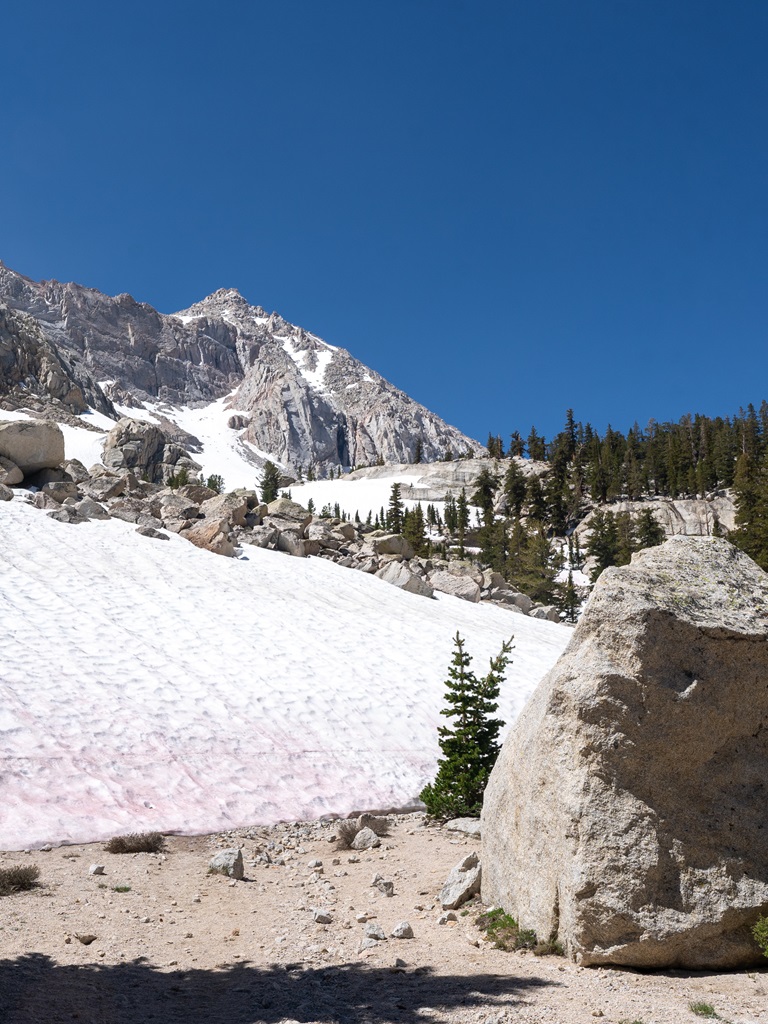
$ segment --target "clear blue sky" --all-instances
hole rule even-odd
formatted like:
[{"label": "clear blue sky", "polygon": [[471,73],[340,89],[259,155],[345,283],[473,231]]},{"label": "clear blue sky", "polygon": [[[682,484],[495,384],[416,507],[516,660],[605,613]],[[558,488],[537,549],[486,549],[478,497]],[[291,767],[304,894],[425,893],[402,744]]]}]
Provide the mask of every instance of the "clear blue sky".
[{"label": "clear blue sky", "polygon": [[560,428],[566,407],[600,428],[678,417],[689,410],[724,415],[768,395],[768,4],[763,0],[274,0],[109,2],[28,0],[4,8],[0,92],[2,126],[0,259],[29,277],[75,280],[113,294],[125,291],[170,313],[221,287],[236,287],[248,298],[344,347],[451,422],[478,438],[535,425],[548,436]]}]

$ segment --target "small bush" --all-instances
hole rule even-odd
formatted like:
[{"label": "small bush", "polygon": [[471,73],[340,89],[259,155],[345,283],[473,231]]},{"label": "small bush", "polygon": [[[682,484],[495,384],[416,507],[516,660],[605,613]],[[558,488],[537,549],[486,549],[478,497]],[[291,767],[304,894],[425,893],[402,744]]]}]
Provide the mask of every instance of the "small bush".
[{"label": "small bush", "polygon": [[547,955],[564,956],[564,950],[562,944],[557,941],[553,938],[548,939],[550,940],[538,942],[533,950],[535,956],[543,956]]},{"label": "small bush", "polygon": [[35,865],[19,865],[0,869],[0,896],[7,895],[19,891],[28,890],[36,887],[40,869]]},{"label": "small bush", "polygon": [[217,494],[221,494],[224,488],[224,478],[219,474],[209,475],[206,481],[206,485],[209,489],[214,490]]},{"label": "small bush", "polygon": [[691,1012],[698,1016],[708,1018],[717,1018],[718,1015],[712,1005],[704,1002],[693,1002],[688,1005]]},{"label": "small bush", "polygon": [[131,886],[127,885],[115,885],[112,890],[117,893],[125,893],[131,891]]},{"label": "small bush", "polygon": [[752,930],[753,935],[764,956],[768,957],[768,915],[762,915],[757,921]]},{"label": "small bush", "polygon": [[538,940],[534,931],[527,929],[521,929],[517,921],[501,908],[494,908],[476,917],[475,924],[486,933],[487,937],[496,948],[511,951],[521,949],[527,949],[534,950],[538,944]]},{"label": "small bush", "polygon": [[104,848],[106,852],[119,854],[145,852],[150,853],[160,852],[165,847],[165,840],[162,834],[157,832],[139,833],[113,837],[106,843]]},{"label": "small bush", "polygon": [[384,817],[365,816],[363,823],[359,818],[339,820],[336,824],[337,839],[336,848],[340,850],[350,849],[355,838],[362,828],[369,827],[378,837],[384,837],[388,835],[390,820]]}]

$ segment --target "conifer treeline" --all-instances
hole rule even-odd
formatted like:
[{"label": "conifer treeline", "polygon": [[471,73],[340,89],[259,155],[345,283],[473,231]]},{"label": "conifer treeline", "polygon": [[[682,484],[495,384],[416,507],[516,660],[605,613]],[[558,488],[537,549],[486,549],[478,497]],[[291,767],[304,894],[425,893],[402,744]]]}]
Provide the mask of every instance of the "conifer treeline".
[{"label": "conifer treeline", "polygon": [[[550,442],[533,427],[525,440],[515,431],[505,452],[501,436],[488,436],[488,451],[496,459],[523,456],[546,463],[547,471],[539,477],[525,477],[513,461],[502,479],[508,509],[515,517],[523,513],[544,526],[550,536],[567,534],[582,516],[586,502],[602,504],[621,499],[637,500],[646,497],[695,498],[719,489],[733,488],[736,502],[736,529],[729,537],[768,570],[768,403],[763,399],[758,410],[751,404],[730,418],[685,414],[676,423],[651,421],[644,429],[636,423],[625,435],[608,426],[603,436],[588,423],[575,422],[573,411],[568,409],[564,428]],[[641,535],[650,527],[650,520],[636,524],[620,514],[614,518],[609,511],[594,526],[598,536],[603,525],[616,551],[598,559],[599,567],[626,562],[631,551],[659,540]],[[635,536],[622,537],[622,530],[638,528]]]},{"label": "conifer treeline", "polygon": [[745,455],[755,464],[763,459],[768,449],[768,403],[763,399],[758,412],[752,404],[732,417],[714,417],[686,414],[677,423],[652,421],[643,429],[636,423],[625,435],[608,426],[603,436],[588,423],[575,422],[572,409],[567,411],[564,429],[548,442],[533,426],[525,441],[518,432],[512,433],[506,453],[500,436],[489,435],[488,446],[491,457],[501,458],[517,455],[548,463],[551,475],[559,482],[566,482],[593,501],[602,503],[622,497],[636,499],[648,495],[676,498],[700,496],[715,489],[734,485],[738,456]]}]

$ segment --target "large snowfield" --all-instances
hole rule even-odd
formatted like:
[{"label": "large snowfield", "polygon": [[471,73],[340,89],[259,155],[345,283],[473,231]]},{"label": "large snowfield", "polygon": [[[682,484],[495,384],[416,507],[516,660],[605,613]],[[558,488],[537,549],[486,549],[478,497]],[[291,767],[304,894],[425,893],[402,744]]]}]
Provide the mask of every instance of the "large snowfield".
[{"label": "large snowfield", "polygon": [[[457,630],[465,637],[475,672],[485,674],[490,656],[514,633],[513,658],[502,691],[499,715],[510,724],[570,639],[570,628],[443,595],[431,600],[406,593],[371,576],[317,558],[301,559],[248,546],[242,559],[228,559],[197,548],[173,534],[165,541],[145,538],[119,519],[62,525],[27,503],[19,490],[12,502],[0,502],[0,849],[19,849],[64,841],[93,841],[132,831],[156,830],[201,833],[245,825],[411,806],[435,772],[446,676]],[[102,435],[65,426],[66,454],[90,464],[98,460]]]}]

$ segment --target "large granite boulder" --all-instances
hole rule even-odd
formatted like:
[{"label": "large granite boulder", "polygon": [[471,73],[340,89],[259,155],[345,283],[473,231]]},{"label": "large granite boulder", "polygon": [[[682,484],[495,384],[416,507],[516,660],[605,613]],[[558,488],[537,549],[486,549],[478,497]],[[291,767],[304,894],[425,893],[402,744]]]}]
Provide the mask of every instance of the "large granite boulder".
[{"label": "large granite boulder", "polygon": [[25,476],[42,469],[60,467],[65,457],[64,438],[60,427],[54,422],[42,420],[13,420],[0,423],[0,455],[14,464]]},{"label": "large granite boulder", "polygon": [[749,929],[768,908],[768,575],[723,539],[677,537],[634,556],[631,565],[603,572],[565,654],[539,686],[507,738],[486,790],[482,817],[484,901],[499,904],[541,939],[557,938],[571,957],[581,964],[613,963],[640,967],[731,968],[761,961]]},{"label": "large granite boulder", "polygon": [[107,468],[118,473],[129,470],[153,483],[163,484],[183,468],[191,475],[197,473],[201,468],[181,445],[169,439],[159,426],[139,419],[123,418],[106,436],[102,459]]}]

